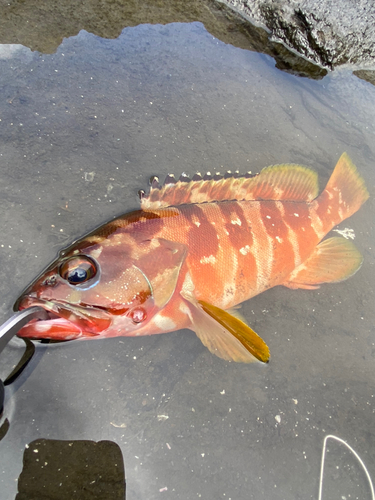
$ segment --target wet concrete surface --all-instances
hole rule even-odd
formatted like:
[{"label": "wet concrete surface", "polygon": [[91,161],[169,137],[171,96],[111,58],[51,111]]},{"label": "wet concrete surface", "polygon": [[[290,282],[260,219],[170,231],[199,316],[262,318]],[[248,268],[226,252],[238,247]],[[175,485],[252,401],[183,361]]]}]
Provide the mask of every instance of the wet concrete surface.
[{"label": "wet concrete surface", "polygon": [[[320,80],[303,79],[276,69],[272,57],[232,47],[214,38],[200,23],[126,28],[117,40],[106,40],[85,32],[64,41],[54,54],[46,55],[18,46],[1,46],[0,71],[3,97],[0,106],[1,213],[0,272],[1,319],[5,320],[22,289],[54,258],[58,250],[96,226],[121,213],[137,208],[136,191],[146,187],[150,175],[227,169],[256,172],[269,164],[293,162],[316,168],[323,188],[341,153],[347,150],[365,179],[371,198],[358,213],[339,227],[354,229],[356,244],[366,259],[360,271],[350,280],[311,291],[274,288],[244,304],[241,313],[270,346],[272,358],[267,366],[227,363],[211,355],[191,331],[139,338],[123,338],[54,345],[38,345],[34,357],[20,377],[6,388],[4,413],[0,425],[9,425],[0,442],[0,486],[4,500],[15,499],[25,445],[37,439],[112,441],[120,445],[126,469],[128,500],[167,498],[196,499],[317,499],[323,438],[332,433],[347,441],[360,455],[372,474],[375,462],[373,421],[374,415],[374,183],[374,86],[341,69]],[[369,487],[358,463],[340,446],[330,444],[324,481],[324,498],[370,498]],[[1,379],[5,378],[23,352],[23,341],[13,340],[1,358]]]}]

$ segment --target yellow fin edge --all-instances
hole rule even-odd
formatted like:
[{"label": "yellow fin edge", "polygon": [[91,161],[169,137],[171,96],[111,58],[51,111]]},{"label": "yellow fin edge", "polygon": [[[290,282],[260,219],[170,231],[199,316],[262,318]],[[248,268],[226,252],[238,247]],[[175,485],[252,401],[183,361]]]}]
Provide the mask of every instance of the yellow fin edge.
[{"label": "yellow fin edge", "polygon": [[269,361],[270,355],[269,349],[266,343],[245,323],[239,319],[233,316],[224,310],[210,304],[202,300],[198,300],[198,302],[206,313],[214,319],[230,332],[253,356],[261,362],[266,363]]}]

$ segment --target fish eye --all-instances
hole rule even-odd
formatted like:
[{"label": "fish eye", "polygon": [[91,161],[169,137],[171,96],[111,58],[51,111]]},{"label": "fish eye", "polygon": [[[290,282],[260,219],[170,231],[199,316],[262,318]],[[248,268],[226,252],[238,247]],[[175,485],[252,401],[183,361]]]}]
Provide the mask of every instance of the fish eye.
[{"label": "fish eye", "polygon": [[88,281],[95,277],[98,271],[97,266],[94,260],[87,256],[78,255],[69,258],[62,263],[59,269],[59,273],[62,278],[67,281],[72,285],[79,285]]}]

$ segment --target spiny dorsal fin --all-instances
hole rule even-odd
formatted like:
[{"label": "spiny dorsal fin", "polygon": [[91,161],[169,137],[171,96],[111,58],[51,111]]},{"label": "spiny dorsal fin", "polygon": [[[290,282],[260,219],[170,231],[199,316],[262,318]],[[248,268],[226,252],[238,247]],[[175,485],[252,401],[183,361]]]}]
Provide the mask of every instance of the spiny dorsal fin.
[{"label": "spiny dorsal fin", "polygon": [[163,186],[153,182],[148,196],[142,191],[140,196],[142,210],[147,211],[172,206],[209,202],[235,200],[239,201],[266,200],[276,200],[303,201],[310,202],[318,196],[318,182],[317,173],[303,166],[291,164],[282,164],[264,168],[260,173],[254,176],[234,176],[218,179],[218,175],[213,176],[207,175],[202,179],[198,173],[194,180],[188,181],[184,179],[174,180],[172,176],[168,176]]}]

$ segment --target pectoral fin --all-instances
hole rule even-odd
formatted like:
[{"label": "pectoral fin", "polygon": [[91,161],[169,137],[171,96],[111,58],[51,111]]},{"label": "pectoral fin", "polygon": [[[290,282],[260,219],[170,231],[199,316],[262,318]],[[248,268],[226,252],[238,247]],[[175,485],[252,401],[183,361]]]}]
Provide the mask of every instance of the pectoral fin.
[{"label": "pectoral fin", "polygon": [[332,237],[321,242],[316,248],[313,254],[302,264],[294,270],[283,285],[293,289],[301,288],[308,289],[314,289],[319,288],[320,283],[327,283],[343,281],[353,275],[361,266],[363,259],[360,253],[352,242],[339,237]]},{"label": "pectoral fin", "polygon": [[226,311],[200,300],[188,299],[191,307],[194,330],[202,342],[212,353],[225,360],[248,363],[258,360],[264,363],[269,362],[269,351],[268,347],[262,339],[245,323],[239,319],[233,316]]}]

